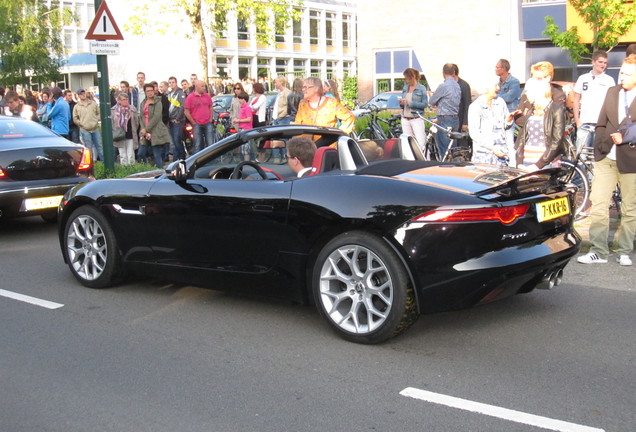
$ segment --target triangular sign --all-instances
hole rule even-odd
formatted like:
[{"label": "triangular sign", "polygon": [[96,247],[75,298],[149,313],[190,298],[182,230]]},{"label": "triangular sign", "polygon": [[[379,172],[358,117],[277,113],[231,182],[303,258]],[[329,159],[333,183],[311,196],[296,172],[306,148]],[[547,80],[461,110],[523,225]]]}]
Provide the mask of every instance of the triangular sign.
[{"label": "triangular sign", "polygon": [[85,38],[85,39],[96,40],[124,40],[123,36],[118,27],[107,5],[105,0],[103,0],[96,12],[95,18],[92,23]]}]

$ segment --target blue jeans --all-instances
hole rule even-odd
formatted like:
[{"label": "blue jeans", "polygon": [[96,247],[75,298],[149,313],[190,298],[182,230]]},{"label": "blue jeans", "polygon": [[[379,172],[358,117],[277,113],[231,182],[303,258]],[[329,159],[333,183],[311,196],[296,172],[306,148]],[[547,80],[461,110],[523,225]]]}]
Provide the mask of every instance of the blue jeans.
[{"label": "blue jeans", "polygon": [[150,147],[152,147],[152,151],[155,164],[157,168],[162,169],[163,167],[163,155],[166,148],[167,147],[169,147],[169,144],[165,144],[161,145],[154,145]]},{"label": "blue jeans", "polygon": [[184,121],[176,122],[171,121],[169,130],[173,145],[174,145],[173,160],[185,159],[185,150],[183,144],[182,135],[183,133]]},{"label": "blue jeans", "polygon": [[104,157],[103,148],[101,142],[101,138],[99,130],[92,132],[80,129],[80,133],[84,146],[90,149],[93,154],[93,159],[103,161]]},{"label": "blue jeans", "polygon": [[[439,115],[437,118],[437,125],[444,129],[451,127],[451,130],[457,132],[459,129],[459,120],[458,116],[450,116]],[[436,141],[440,154],[440,158],[444,157],[449,146],[450,138],[446,132],[438,130],[436,134]]]},{"label": "blue jeans", "polygon": [[[193,126],[194,138],[195,144],[194,148],[194,152],[197,152],[213,144],[214,130],[214,126],[212,122],[202,125],[195,123]],[[205,137],[205,146],[203,146],[203,141]]]}]

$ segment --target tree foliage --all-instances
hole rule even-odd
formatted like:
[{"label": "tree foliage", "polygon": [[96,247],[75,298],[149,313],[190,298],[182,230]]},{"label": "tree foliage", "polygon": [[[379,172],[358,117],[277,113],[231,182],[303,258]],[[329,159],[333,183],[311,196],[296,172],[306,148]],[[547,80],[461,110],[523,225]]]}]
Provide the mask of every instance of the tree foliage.
[{"label": "tree foliage", "polygon": [[625,35],[636,22],[636,2],[621,0],[569,0],[568,2],[577,12],[591,30],[593,35],[591,44],[582,43],[576,25],[565,31],[560,31],[559,27],[555,24],[553,18],[549,16],[545,17],[546,27],[543,34],[549,37],[553,44],[565,50],[569,50],[569,54],[573,62],[577,63],[584,59],[591,60],[591,53],[598,49],[609,51],[617,45],[621,36]]},{"label": "tree foliage", "polygon": [[30,77],[33,82],[47,82],[61,79],[59,69],[63,64],[64,48],[62,38],[62,26],[71,23],[74,18],[72,11],[67,8],[60,8],[59,1],[53,0],[49,2],[42,0],[0,0],[0,57],[0,81],[5,85],[27,85]]},{"label": "tree foliage", "polygon": [[135,12],[124,26],[126,30],[138,35],[156,32],[165,35],[174,24],[178,20],[191,26],[193,33],[190,37],[196,40],[199,48],[199,58],[203,71],[203,79],[207,81],[209,75],[208,68],[209,63],[213,74],[216,70],[216,39],[228,26],[227,17],[232,11],[238,19],[256,26],[256,41],[263,44],[271,44],[274,39],[275,32],[287,28],[292,19],[299,20],[300,14],[299,7],[303,5],[301,0],[146,0],[143,4],[135,5]]}]

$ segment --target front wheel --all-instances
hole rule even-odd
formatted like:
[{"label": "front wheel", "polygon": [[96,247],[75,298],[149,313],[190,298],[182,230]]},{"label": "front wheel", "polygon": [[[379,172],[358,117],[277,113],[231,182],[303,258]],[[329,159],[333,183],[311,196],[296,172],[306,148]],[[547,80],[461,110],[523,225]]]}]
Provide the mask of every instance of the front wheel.
[{"label": "front wheel", "polygon": [[319,312],[339,335],[352,342],[370,344],[382,342],[401,333],[407,329],[416,321],[418,314],[413,287],[404,265],[394,251],[381,239],[372,234],[361,232],[349,232],[334,238],[320,251],[314,266],[312,281],[313,292]]},{"label": "front wheel", "polygon": [[89,206],[81,206],[73,212],[66,223],[64,233],[64,251],[70,269],[76,279],[85,286],[92,288],[104,288],[119,282],[123,277],[122,266],[114,233],[105,217],[96,208]]}]

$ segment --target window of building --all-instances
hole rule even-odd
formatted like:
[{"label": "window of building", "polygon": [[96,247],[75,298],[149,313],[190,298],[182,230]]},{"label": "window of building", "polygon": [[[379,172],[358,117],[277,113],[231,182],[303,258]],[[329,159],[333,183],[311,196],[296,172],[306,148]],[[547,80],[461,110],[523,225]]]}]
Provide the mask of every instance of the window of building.
[{"label": "window of building", "polygon": [[325,16],[325,20],[326,46],[333,46],[335,43],[336,34],[335,36],[336,14],[332,12],[326,12]]},{"label": "window of building", "polygon": [[336,66],[337,61],[326,61],[326,72],[327,78],[335,78]]},{"label": "window of building", "polygon": [[300,44],[303,42],[302,37],[302,17],[301,19],[293,21],[293,43],[296,44]]},{"label": "window of building", "polygon": [[65,29],[64,32],[64,48],[69,51],[74,51],[74,45],[73,47],[74,37],[74,31],[69,29]]},{"label": "window of building", "polygon": [[238,28],[237,34],[238,40],[250,40],[249,28],[246,21],[243,19],[237,19],[237,30]]},{"label": "window of building", "polygon": [[305,60],[294,60],[293,63],[293,67],[294,75],[297,76],[304,77],[305,73]]},{"label": "window of building", "polygon": [[266,77],[266,78],[270,76],[270,65],[271,59],[264,58],[261,58],[257,59],[257,76],[260,77]]},{"label": "window of building", "polygon": [[343,63],[343,72],[344,76],[353,76],[352,63],[353,62],[345,61]]},{"label": "window of building", "polygon": [[277,15],[275,18],[275,41],[278,43],[284,43],[286,39],[287,25],[288,24],[285,20],[279,19]]},{"label": "window of building", "polygon": [[239,79],[244,79],[242,78],[250,77],[251,62],[251,58],[239,57],[238,64],[239,62]]},{"label": "window of building", "polygon": [[321,67],[320,63],[322,63],[318,60],[311,60],[310,63],[310,76],[316,77],[320,77],[321,71]]},{"label": "window of building", "polygon": [[228,57],[218,56],[216,57],[217,65],[217,75],[221,77],[228,77],[229,75],[230,66],[230,62]]},{"label": "window of building", "polygon": [[284,75],[287,71],[288,64],[289,60],[287,59],[277,59],[276,62],[276,75]]},{"label": "window of building", "polygon": [[351,23],[352,17],[348,14],[343,14],[342,19],[342,35],[343,39],[342,43],[343,47],[351,47]]},{"label": "window of building", "polygon": [[87,32],[83,30],[78,30],[76,34],[76,44],[77,44],[76,48],[78,52],[87,52],[88,50],[86,45],[87,41],[86,42],[85,37]]},{"label": "window of building", "polygon": [[[403,71],[407,68],[413,68],[422,71],[419,61],[413,49],[407,48],[375,51],[374,80],[376,93],[395,90],[402,90],[405,82],[403,76]],[[426,86],[428,85],[422,72],[422,77],[420,81]]]},{"label": "window of building", "polygon": [[318,45],[320,34],[320,30],[321,12],[316,10],[310,10],[310,44],[314,45]]}]

